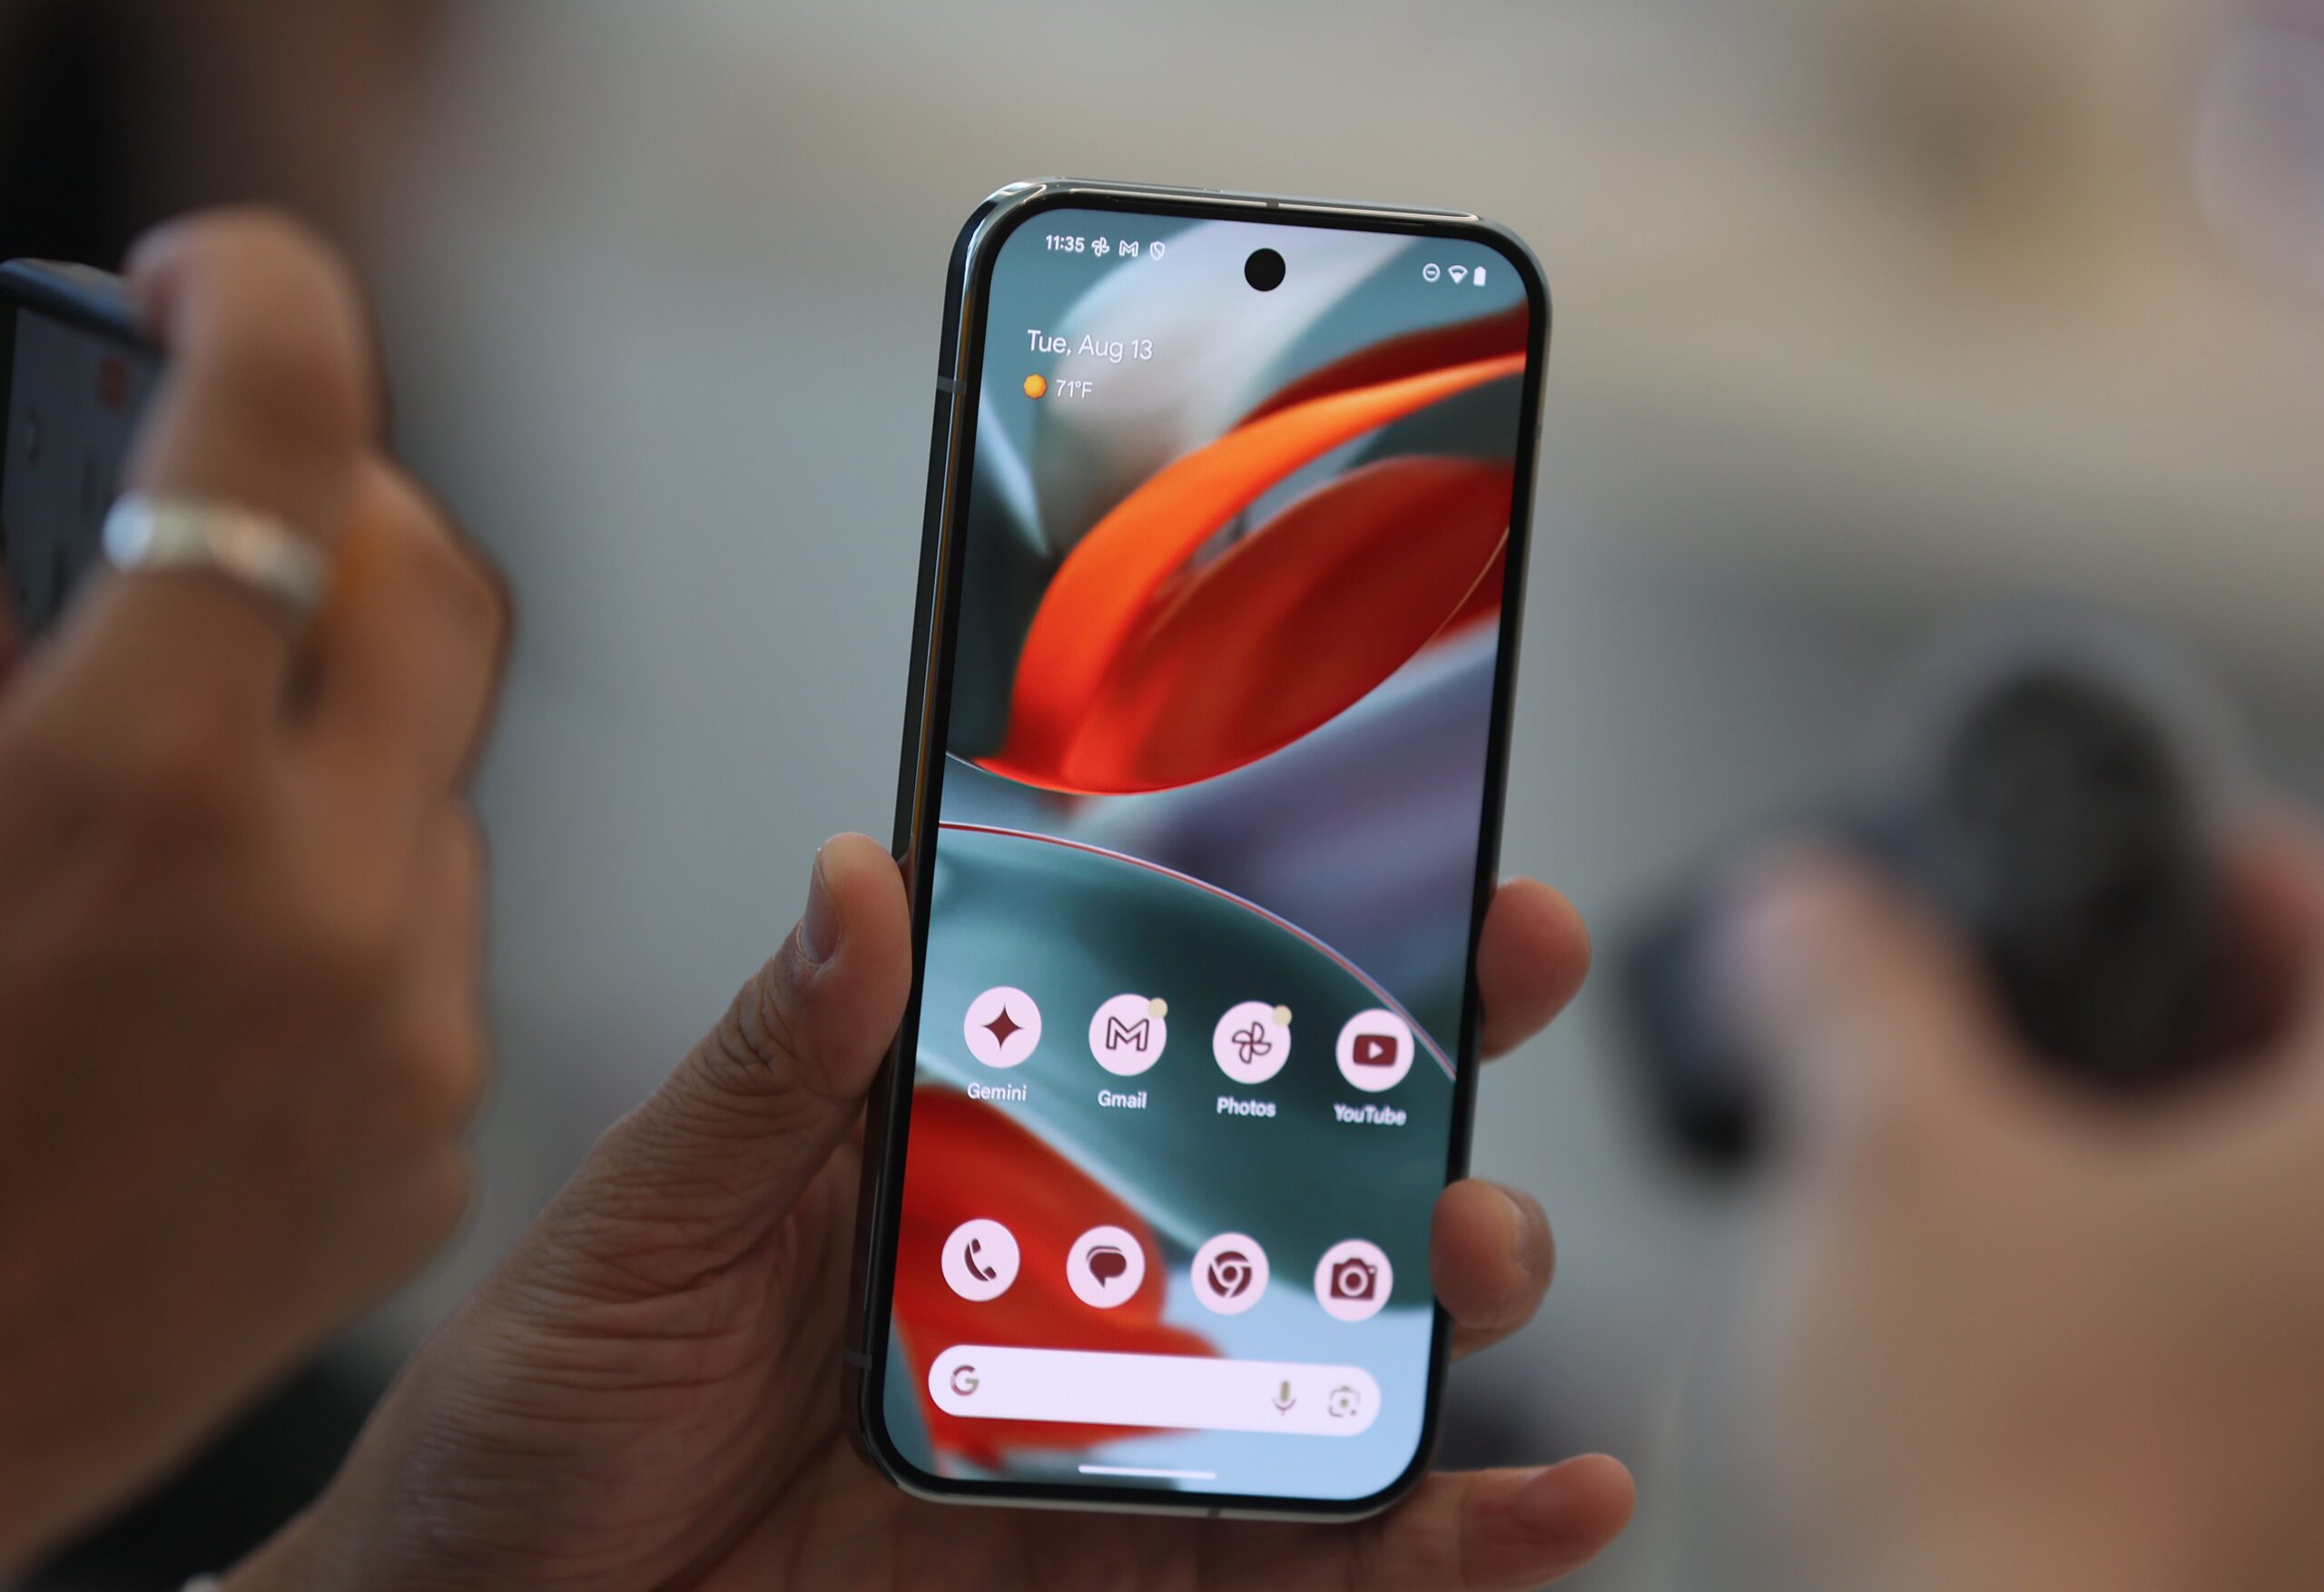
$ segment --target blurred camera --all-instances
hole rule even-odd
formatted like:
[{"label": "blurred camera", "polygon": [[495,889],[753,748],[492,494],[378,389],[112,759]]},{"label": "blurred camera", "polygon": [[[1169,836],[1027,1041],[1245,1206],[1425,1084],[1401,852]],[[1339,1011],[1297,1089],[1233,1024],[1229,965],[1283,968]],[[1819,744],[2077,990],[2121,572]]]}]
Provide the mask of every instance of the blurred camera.
[{"label": "blurred camera", "polygon": [[1286,265],[1283,257],[1273,249],[1262,248],[1250,254],[1246,259],[1245,270],[1246,278],[1250,286],[1260,291],[1270,291],[1282,283],[1286,274]]},{"label": "blurred camera", "polygon": [[1369,1262],[1349,1257],[1334,1263],[1330,1273],[1330,1291],[1332,1298],[1343,1300],[1369,1300],[1374,1294],[1376,1275],[1375,1269]]}]

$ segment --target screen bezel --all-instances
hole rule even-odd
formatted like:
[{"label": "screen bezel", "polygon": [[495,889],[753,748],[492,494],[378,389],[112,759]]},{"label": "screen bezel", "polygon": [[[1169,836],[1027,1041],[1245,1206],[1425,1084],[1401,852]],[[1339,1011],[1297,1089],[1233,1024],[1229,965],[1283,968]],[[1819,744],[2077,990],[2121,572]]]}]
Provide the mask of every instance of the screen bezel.
[{"label": "screen bezel", "polygon": [[1240,221],[1446,239],[1481,244],[1504,259],[1526,290],[1531,322],[1521,397],[1508,546],[1445,1183],[1465,1174],[1472,1135],[1481,1012],[1475,974],[1478,938],[1498,878],[1514,687],[1529,564],[1541,390],[1551,314],[1548,288],[1530,251],[1512,231],[1472,215],[1187,190],[1059,182],[1019,185],[995,195],[971,215],[956,245],[947,289],[937,427],[933,439],[896,840],[911,901],[914,978],[901,1027],[871,1097],[846,1361],[847,1399],[859,1448],[897,1484],[914,1495],[950,1501],[1280,1518],[1352,1519],[1385,1509],[1425,1475],[1434,1454],[1449,1348],[1448,1317],[1435,1307],[1422,1423],[1412,1459],[1393,1481],[1367,1497],[1341,1500],[1103,1484],[965,1479],[931,1474],[902,1454],[885,1426],[884,1406],[897,1239],[930,916],[929,893],[945,772],[940,733],[951,709],[950,639],[959,622],[964,527],[984,359],[990,280],[1003,243],[1028,221],[1052,210],[1096,210],[1173,219]]}]

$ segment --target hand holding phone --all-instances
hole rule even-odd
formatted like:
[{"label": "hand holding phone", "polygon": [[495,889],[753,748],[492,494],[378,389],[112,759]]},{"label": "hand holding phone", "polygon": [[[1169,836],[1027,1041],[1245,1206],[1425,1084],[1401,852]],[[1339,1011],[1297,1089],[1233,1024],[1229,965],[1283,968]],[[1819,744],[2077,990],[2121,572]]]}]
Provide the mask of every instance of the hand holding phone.
[{"label": "hand holding phone", "polygon": [[[1205,1577],[1220,1592],[1340,1587],[1392,1566],[1399,1592],[1532,1588],[1584,1563],[1620,1530],[1632,1502],[1628,1474],[1599,1455],[1546,1468],[1435,1474],[1393,1511],[1357,1528],[952,1508],[897,1490],[852,1451],[835,1396],[845,1353],[842,1332],[859,1165],[853,1135],[911,987],[911,914],[894,860],[878,841],[843,835],[816,857],[801,923],[655,1094],[609,1132],[489,1281],[420,1351],[378,1410],[344,1470],[310,1510],[231,1582],[237,1591],[332,1586],[351,1591],[444,1583],[499,1589],[586,1582],[606,1592],[648,1592],[675,1584],[812,1589],[863,1584],[1021,1592],[1029,1562],[1061,1587],[1101,1584],[1128,1558],[1165,1582]],[[1429,1278],[1450,1315],[1452,1353],[1484,1350],[1530,1320],[1549,1282],[1551,1232],[1538,1206],[1517,1192],[1465,1180],[1434,1200]],[[1541,884],[1514,880],[1495,893],[1478,957],[1485,1055],[1521,1043],[1564,1006],[1587,968],[1587,940],[1570,906]],[[946,1385],[972,1397],[984,1384],[975,1364],[952,1367]],[[1000,1277],[1007,1251],[987,1243],[979,1257]]]},{"label": "hand holding phone", "polygon": [[[376,442],[369,340],[346,268],[282,220],[230,213],[188,221],[147,241],[131,273],[153,342],[117,340],[120,325],[18,301],[0,412],[13,416],[0,473],[15,589],[49,624],[0,679],[0,1572],[135,1490],[429,1253],[465,1203],[462,1121],[483,1079],[478,840],[461,788],[496,688],[506,611],[493,578]],[[235,504],[347,553],[364,576],[340,591],[329,623],[300,632],[261,595],[210,572],[113,572],[84,560],[116,485],[101,462],[127,449],[126,484],[149,492]],[[138,348],[171,348],[168,368],[134,363]]]}]

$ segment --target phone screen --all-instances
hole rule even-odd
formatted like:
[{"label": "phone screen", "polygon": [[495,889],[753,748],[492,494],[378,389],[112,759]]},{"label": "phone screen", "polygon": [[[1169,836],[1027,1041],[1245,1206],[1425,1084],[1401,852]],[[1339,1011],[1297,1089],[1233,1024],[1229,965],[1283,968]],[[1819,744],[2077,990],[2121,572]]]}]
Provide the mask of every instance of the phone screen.
[{"label": "phone screen", "polygon": [[5,571],[15,621],[29,633],[44,630],[63,606],[77,576],[99,557],[103,521],[115,496],[134,427],[157,371],[153,358],[110,337],[34,309],[0,310],[14,316],[9,347],[5,457],[0,457],[0,568]]},{"label": "phone screen", "polygon": [[1462,1134],[1460,1089],[1482,854],[1492,834],[1512,524],[1531,444],[1527,366],[1538,306],[1514,258],[1485,241],[1091,210],[1043,211],[1019,225],[993,255],[939,737],[943,752],[892,1289],[881,1412],[898,1452],[931,1476],[1324,1500],[1363,1500],[1399,1482],[1423,1446],[1435,1324],[1428,1255],[1432,1209]]}]

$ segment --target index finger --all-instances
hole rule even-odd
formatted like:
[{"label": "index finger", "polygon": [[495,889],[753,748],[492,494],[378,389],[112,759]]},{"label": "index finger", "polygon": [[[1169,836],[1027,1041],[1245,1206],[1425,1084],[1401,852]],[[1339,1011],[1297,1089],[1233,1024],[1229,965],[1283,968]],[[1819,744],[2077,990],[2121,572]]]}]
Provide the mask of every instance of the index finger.
[{"label": "index finger", "polygon": [[[138,435],[123,485],[133,489],[228,501],[274,518],[287,530],[329,547],[348,513],[359,457],[377,420],[376,381],[360,300],[346,267],[317,239],[283,217],[250,211],[211,212],[151,233],[132,255],[129,278],[170,360]],[[95,580],[60,639],[55,669],[101,695],[128,695],[143,708],[174,700],[260,719],[279,712],[297,635],[262,597],[221,578],[163,573]]]},{"label": "index finger", "polygon": [[1510,1050],[1546,1027],[1573,998],[1585,980],[1592,958],[1590,937],[1579,912],[1562,894],[1536,880],[1518,878],[1501,884],[1488,910],[1477,952],[1477,981],[1482,1007],[1480,1049],[1489,1058]]},{"label": "index finger", "polygon": [[302,739],[342,788],[350,814],[369,830],[385,823],[413,835],[464,781],[488,722],[505,664],[510,603],[497,573],[418,482],[376,456],[362,467],[341,555],[342,566],[311,655],[313,690]]}]

